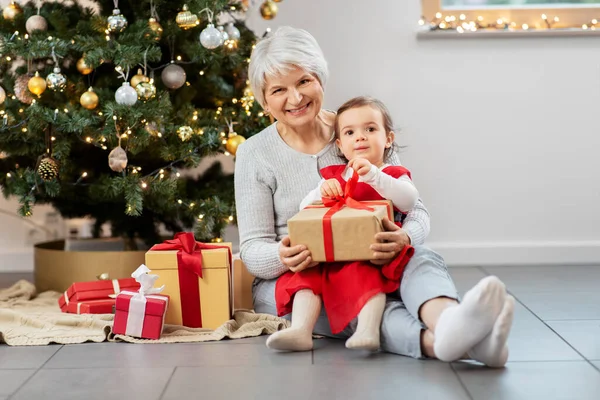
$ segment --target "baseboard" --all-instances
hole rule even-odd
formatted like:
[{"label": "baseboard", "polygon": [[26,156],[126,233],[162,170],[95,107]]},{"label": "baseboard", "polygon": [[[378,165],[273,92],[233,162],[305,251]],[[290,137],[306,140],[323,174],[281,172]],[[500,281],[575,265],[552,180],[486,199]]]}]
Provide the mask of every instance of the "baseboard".
[{"label": "baseboard", "polygon": [[431,242],[426,245],[442,255],[449,266],[489,266],[532,265],[551,265],[555,264],[566,265],[600,265],[600,241],[550,241],[546,242],[505,242],[471,243],[460,242],[456,243]]},{"label": "baseboard", "polygon": [[34,263],[33,248],[23,248],[19,249],[0,249],[0,273],[7,272],[33,272],[34,268]]}]

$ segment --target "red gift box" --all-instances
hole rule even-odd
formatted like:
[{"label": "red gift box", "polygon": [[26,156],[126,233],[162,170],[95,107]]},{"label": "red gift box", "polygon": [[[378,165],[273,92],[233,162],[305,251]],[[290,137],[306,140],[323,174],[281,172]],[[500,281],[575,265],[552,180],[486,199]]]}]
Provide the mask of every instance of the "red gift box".
[{"label": "red gift box", "polygon": [[140,284],[133,278],[123,278],[125,279],[106,280],[102,280],[86,282],[77,282],[72,284],[63,294],[58,300],[59,306],[63,312],[72,312],[67,310],[68,306],[71,302],[77,303],[82,301],[93,300],[108,299],[110,295],[118,294],[122,290],[139,290]]},{"label": "red gift box", "polygon": [[113,307],[115,304],[115,299],[101,299],[99,300],[90,300],[78,302],[71,302],[61,311],[75,314],[113,314]]},{"label": "red gift box", "polygon": [[161,335],[164,323],[164,319],[168,305],[169,297],[162,295],[142,295],[137,292],[124,291],[117,295],[115,307],[115,315],[113,327],[113,333],[149,339],[159,339]]}]

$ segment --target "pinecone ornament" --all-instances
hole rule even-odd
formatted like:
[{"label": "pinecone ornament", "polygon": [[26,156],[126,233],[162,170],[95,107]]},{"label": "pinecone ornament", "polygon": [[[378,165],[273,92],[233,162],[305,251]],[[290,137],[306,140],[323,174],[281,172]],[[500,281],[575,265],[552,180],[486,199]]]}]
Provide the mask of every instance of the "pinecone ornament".
[{"label": "pinecone ornament", "polygon": [[58,178],[59,166],[57,161],[50,157],[46,156],[41,160],[39,165],[37,171],[41,178],[45,181],[50,181]]}]

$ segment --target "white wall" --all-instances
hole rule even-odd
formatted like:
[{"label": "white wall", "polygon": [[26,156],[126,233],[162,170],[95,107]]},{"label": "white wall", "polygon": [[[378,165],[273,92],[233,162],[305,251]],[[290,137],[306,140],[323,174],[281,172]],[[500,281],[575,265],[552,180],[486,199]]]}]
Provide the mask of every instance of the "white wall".
[{"label": "white wall", "polygon": [[331,74],[326,93],[325,107],[335,108],[352,96],[367,94],[380,98],[387,104],[403,133],[398,141],[409,146],[402,156],[403,162],[411,171],[424,201],[432,214],[432,230],[428,243],[443,254],[451,264],[485,264],[558,262],[567,264],[582,262],[600,263],[600,171],[600,137],[596,116],[600,106],[600,50],[597,37],[567,38],[417,40],[415,33],[421,10],[419,0],[380,0],[375,2],[339,0],[281,1],[278,15],[273,21],[264,21],[257,12],[251,13],[251,26],[260,34],[267,28],[288,25],[306,29],[317,38],[329,62]]},{"label": "white wall", "polygon": [[[600,199],[600,158],[596,154],[600,148],[600,134],[596,133],[597,124],[593,117],[600,106],[600,51],[597,38],[569,38],[417,40],[415,34],[420,13],[419,0],[381,0],[372,3],[354,0],[290,0],[279,3],[279,15],[272,21],[263,21],[256,8],[250,12],[248,24],[260,34],[268,27],[291,25],[309,30],[319,41],[330,64],[331,76],[327,89],[325,106],[333,109],[352,96],[366,94],[378,97],[387,104],[402,132],[399,141],[408,146],[401,158],[409,169],[432,216],[432,231],[427,244],[440,251],[453,265],[544,263],[600,263],[600,212],[595,211]],[[26,248],[25,227],[17,220],[0,215],[0,270],[12,269],[2,252]],[[17,205],[0,200],[0,208],[15,210]]]}]

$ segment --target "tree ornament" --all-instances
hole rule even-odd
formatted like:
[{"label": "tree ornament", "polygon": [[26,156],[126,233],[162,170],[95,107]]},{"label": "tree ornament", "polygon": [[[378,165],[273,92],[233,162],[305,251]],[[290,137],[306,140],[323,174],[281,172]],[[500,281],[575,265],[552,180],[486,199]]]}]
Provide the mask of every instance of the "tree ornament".
[{"label": "tree ornament", "polygon": [[162,137],[162,133],[160,131],[156,122],[150,122],[145,124],[145,130],[152,136],[158,137]]},{"label": "tree ornament", "polygon": [[208,49],[215,49],[223,43],[223,37],[220,31],[215,28],[214,24],[209,23],[205,29],[201,32],[200,37],[200,41],[203,46]]},{"label": "tree ornament", "polygon": [[223,26],[219,25],[218,27],[217,25],[217,31],[218,29],[221,34],[222,38],[222,43],[223,43],[229,40],[229,36],[227,32],[225,30]]},{"label": "tree ornament", "polygon": [[39,72],[36,71],[35,75],[28,81],[28,88],[30,92],[38,96],[38,97],[45,91],[47,86],[46,82],[44,78],[40,77]]},{"label": "tree ornament", "polygon": [[42,159],[39,163],[37,171],[41,178],[45,181],[50,181],[58,178],[59,166],[58,162],[50,156],[46,155]]},{"label": "tree ornament", "polygon": [[[108,25],[107,29],[113,33],[120,33],[124,31],[128,24],[127,19],[121,14],[119,9],[115,8],[112,15],[108,17]],[[119,3],[116,0],[115,3]]]},{"label": "tree ornament", "polygon": [[149,27],[152,31],[154,35],[154,38],[157,42],[161,39],[163,31],[162,27],[156,18],[152,17],[150,17],[148,23],[149,23]]},{"label": "tree ornament", "polygon": [[18,15],[22,14],[23,10],[22,9],[18,4],[13,1],[11,1],[11,2],[3,11],[3,15],[4,19],[9,20],[14,20]]},{"label": "tree ornament", "polygon": [[226,149],[230,154],[235,155],[237,150],[238,146],[243,143],[246,139],[242,136],[234,132],[231,132],[227,140],[226,145],[225,144]]},{"label": "tree ornament", "polygon": [[138,69],[137,74],[132,77],[130,81],[131,86],[134,88],[140,83],[143,82],[149,82],[150,80],[147,76],[143,74],[142,69]]},{"label": "tree ornament", "polygon": [[161,78],[166,87],[170,89],[177,89],[181,87],[185,84],[186,80],[186,74],[184,69],[180,66],[176,64],[172,60],[172,63],[162,70]]},{"label": "tree ornament", "polygon": [[25,104],[31,104],[33,100],[31,93],[28,89],[28,83],[32,76],[31,74],[26,74],[18,77],[15,81],[14,89],[15,95],[19,101]]},{"label": "tree ornament", "polygon": [[43,32],[47,30],[48,26],[47,20],[42,16],[40,15],[34,15],[30,17],[29,17],[26,22],[26,31],[30,34],[35,33],[33,32],[39,31]]},{"label": "tree ornament", "polygon": [[190,12],[187,4],[184,4],[182,11],[177,14],[176,18],[176,22],[179,27],[185,30],[189,29],[194,27],[200,23],[198,16]]},{"label": "tree ornament", "polygon": [[239,41],[241,37],[241,35],[239,29],[231,22],[230,22],[226,25],[225,30],[228,35],[230,40]]},{"label": "tree ornament", "polygon": [[178,128],[177,132],[180,139],[185,142],[189,140],[193,135],[193,129],[189,126],[182,126]]},{"label": "tree ornament", "polygon": [[119,145],[110,152],[108,158],[108,162],[110,169],[116,172],[122,172],[127,166],[128,161],[126,152],[120,145],[120,138],[119,141]]},{"label": "tree ornament", "polygon": [[122,86],[115,92],[115,99],[118,104],[132,106],[137,102],[137,93],[135,89],[130,86],[129,82],[123,82]]},{"label": "tree ornament", "polygon": [[76,66],[79,72],[83,75],[87,75],[93,72],[93,67],[86,63],[84,57],[82,57],[77,61]]},{"label": "tree ornament", "polygon": [[99,102],[99,97],[93,90],[91,86],[87,91],[82,94],[80,98],[80,104],[85,108],[89,110],[93,110],[97,107]]},{"label": "tree ornament", "polygon": [[276,16],[278,12],[278,6],[271,0],[267,0],[261,5],[260,10],[262,17],[266,20],[270,20],[276,17]]},{"label": "tree ornament", "polygon": [[59,67],[55,67],[52,72],[46,78],[47,87],[54,91],[58,91],[62,92],[66,87],[66,83],[67,81],[65,76],[61,73],[61,69]]},{"label": "tree ornament", "polygon": [[3,104],[6,98],[6,93],[4,89],[0,85],[0,104]]},{"label": "tree ornament", "polygon": [[156,88],[152,79],[148,82],[140,82],[135,88],[136,91],[139,99],[145,101],[146,101],[155,97],[156,93]]}]

